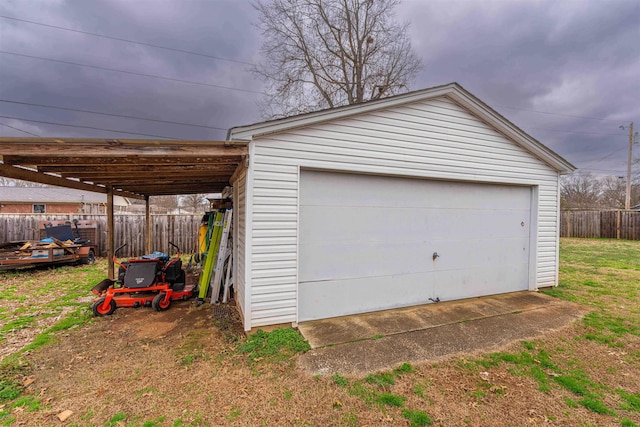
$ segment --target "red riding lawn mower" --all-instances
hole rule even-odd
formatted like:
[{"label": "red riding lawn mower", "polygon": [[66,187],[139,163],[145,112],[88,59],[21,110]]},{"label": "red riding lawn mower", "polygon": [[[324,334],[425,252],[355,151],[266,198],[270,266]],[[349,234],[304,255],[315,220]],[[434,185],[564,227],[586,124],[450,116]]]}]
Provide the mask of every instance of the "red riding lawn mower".
[{"label": "red riding lawn mower", "polygon": [[152,307],[158,311],[168,310],[173,300],[185,300],[197,294],[196,285],[186,285],[186,276],[180,257],[180,249],[170,241],[169,244],[177,249],[177,254],[173,259],[167,254],[159,252],[145,255],[138,259],[131,259],[120,264],[117,260],[117,254],[126,244],[119,247],[114,254],[114,261],[119,267],[117,280],[106,278],[92,288],[92,292],[100,297],[92,303],[92,310],[95,316],[111,315],[117,307]]}]

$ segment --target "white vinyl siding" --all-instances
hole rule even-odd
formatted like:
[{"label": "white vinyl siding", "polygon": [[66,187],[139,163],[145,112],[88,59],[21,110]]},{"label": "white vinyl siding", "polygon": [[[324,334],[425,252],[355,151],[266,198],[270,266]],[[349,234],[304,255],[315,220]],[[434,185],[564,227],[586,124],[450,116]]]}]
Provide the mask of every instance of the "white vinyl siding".
[{"label": "white vinyl siding", "polygon": [[244,322],[246,318],[245,311],[246,295],[245,264],[246,237],[246,171],[233,183],[234,191],[233,199],[234,203],[233,230],[234,254],[233,252],[234,264],[233,278],[234,296],[237,307]]},{"label": "white vinyl siding", "polygon": [[[556,285],[557,268],[558,174],[556,170],[493,128],[447,97],[442,97],[361,114],[253,138],[252,170],[253,174],[250,223],[252,260],[249,266],[251,289],[251,326],[297,321],[298,239],[298,199],[300,168],[429,179],[523,185],[538,188],[532,206],[537,208],[536,248],[532,256],[535,279],[530,288]],[[239,131],[234,137],[251,137]]]},{"label": "white vinyl siding", "polygon": [[257,145],[254,157],[253,172],[252,251],[252,264],[251,268],[252,280],[252,327],[289,322],[295,322],[297,295],[297,225],[298,199],[297,194],[298,168],[294,165],[263,164],[259,153],[260,149]]}]

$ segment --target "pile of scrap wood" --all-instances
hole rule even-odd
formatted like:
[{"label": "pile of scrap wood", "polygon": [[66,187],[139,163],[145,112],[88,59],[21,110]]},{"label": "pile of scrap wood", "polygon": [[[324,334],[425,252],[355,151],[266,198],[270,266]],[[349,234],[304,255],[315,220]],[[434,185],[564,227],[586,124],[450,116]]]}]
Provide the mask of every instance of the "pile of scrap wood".
[{"label": "pile of scrap wood", "polygon": [[64,242],[54,238],[48,238],[41,241],[16,241],[0,244],[0,268],[5,269],[49,263],[65,263],[79,260],[82,256],[81,252],[85,252],[82,245],[74,243],[70,240]]}]

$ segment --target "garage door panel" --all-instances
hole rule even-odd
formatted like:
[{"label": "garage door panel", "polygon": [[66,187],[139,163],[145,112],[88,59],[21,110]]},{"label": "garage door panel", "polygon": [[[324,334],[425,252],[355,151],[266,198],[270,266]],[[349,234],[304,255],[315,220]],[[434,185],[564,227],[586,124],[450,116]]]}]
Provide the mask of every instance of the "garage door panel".
[{"label": "garage door panel", "polygon": [[301,252],[319,254],[315,256],[305,257],[306,261],[300,265],[300,282],[343,279],[351,279],[361,277],[370,277],[421,272],[425,270],[427,257],[425,247],[422,242],[408,242],[362,241],[353,240],[340,242],[321,242],[311,247],[307,245],[301,245]]},{"label": "garage door panel", "polygon": [[[302,171],[300,189],[299,265],[299,321],[426,303],[430,298],[455,299],[529,289],[531,188],[526,187],[450,182],[309,171]],[[431,257],[436,251],[439,255],[435,260]]]},{"label": "garage door panel", "polygon": [[[479,209],[500,210],[511,209],[515,206],[529,205],[530,198],[527,192],[522,191],[524,187],[481,184],[404,178],[393,178],[381,176],[332,173],[319,171],[303,170],[302,174],[305,179],[300,182],[300,204],[307,206],[353,206],[362,207],[367,206],[390,207],[438,207],[452,209]],[[460,190],[466,191],[465,197],[460,197]],[[425,182],[430,183],[426,187]]]},{"label": "garage door panel", "polygon": [[518,276],[528,272],[527,266],[522,265],[513,267],[496,275],[494,269],[487,266],[476,269],[449,271],[434,271],[427,274],[421,273],[325,281],[319,287],[317,283],[299,283],[299,321],[306,321],[339,316],[431,303],[430,299],[439,298],[443,301],[476,297],[489,294],[497,294],[514,291],[510,289],[505,289],[497,279]]},{"label": "garage door panel", "polygon": [[[349,279],[364,277],[384,276],[396,274],[426,273],[436,271],[454,270],[461,268],[479,268],[487,266],[496,269],[511,265],[522,265],[526,267],[529,261],[528,241],[523,239],[508,239],[501,247],[494,247],[476,239],[461,240],[422,241],[399,241],[393,242],[375,241],[360,241],[356,240],[337,242],[328,241],[301,245],[301,252],[307,254],[314,253],[316,256],[306,257],[299,270],[299,281],[304,282]],[[433,260],[433,253],[438,253],[439,257]]]},{"label": "garage door panel", "polygon": [[479,238],[494,239],[509,238],[515,235],[522,236],[528,239],[529,235],[529,211],[523,210],[515,210],[503,211],[467,209],[463,210],[445,209],[433,210],[414,211],[413,214],[423,215],[426,227],[424,236],[431,240],[444,240],[460,238]]},{"label": "garage door panel", "polygon": [[[425,283],[421,274],[395,276],[389,276],[328,281],[319,286],[313,283],[299,283],[299,315],[300,321],[313,320],[330,317],[380,310],[424,303],[432,296],[433,290]],[[402,279],[402,286],[394,290],[394,281]]]},{"label": "garage door panel", "polygon": [[418,240],[449,239],[452,235],[452,229],[457,234],[476,237],[507,238],[515,234],[528,238],[529,234],[529,211],[521,209],[500,210],[415,208],[344,206],[335,207],[321,206],[304,206],[300,206],[300,216],[305,218],[305,222],[320,225],[311,227],[300,227],[300,241],[305,243],[332,240],[340,241],[357,239],[376,240],[393,240],[399,236],[403,236]]}]

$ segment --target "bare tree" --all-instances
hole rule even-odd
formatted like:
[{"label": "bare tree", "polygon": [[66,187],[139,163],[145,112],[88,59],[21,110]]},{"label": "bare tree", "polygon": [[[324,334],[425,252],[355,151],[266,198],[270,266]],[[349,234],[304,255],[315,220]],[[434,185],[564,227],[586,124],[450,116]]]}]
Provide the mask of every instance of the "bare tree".
[{"label": "bare tree", "polygon": [[254,5],[260,16],[257,25],[264,35],[261,50],[263,60],[253,70],[267,82],[267,92],[262,108],[264,118],[284,117],[295,114],[382,98],[407,91],[409,83],[423,65],[413,50],[407,33],[408,23],[400,24],[395,21],[395,9],[400,0],[270,0],[258,0]]},{"label": "bare tree", "polygon": [[173,211],[179,207],[178,196],[174,195],[164,195],[162,196],[153,196],[150,200],[150,204],[154,211],[158,212],[167,213]]},{"label": "bare tree", "polygon": [[590,173],[581,173],[577,172],[563,177],[561,181],[561,205],[562,209],[577,209],[598,208],[600,200],[601,182]]},{"label": "bare tree", "polygon": [[600,199],[600,204],[602,208],[617,209],[623,209],[625,205],[626,185],[626,180],[624,177],[606,176],[600,179],[601,192]]},{"label": "bare tree", "polygon": [[204,207],[208,204],[204,194],[189,194],[182,197],[181,201],[181,205],[187,210],[192,213],[198,213],[202,212]]}]

